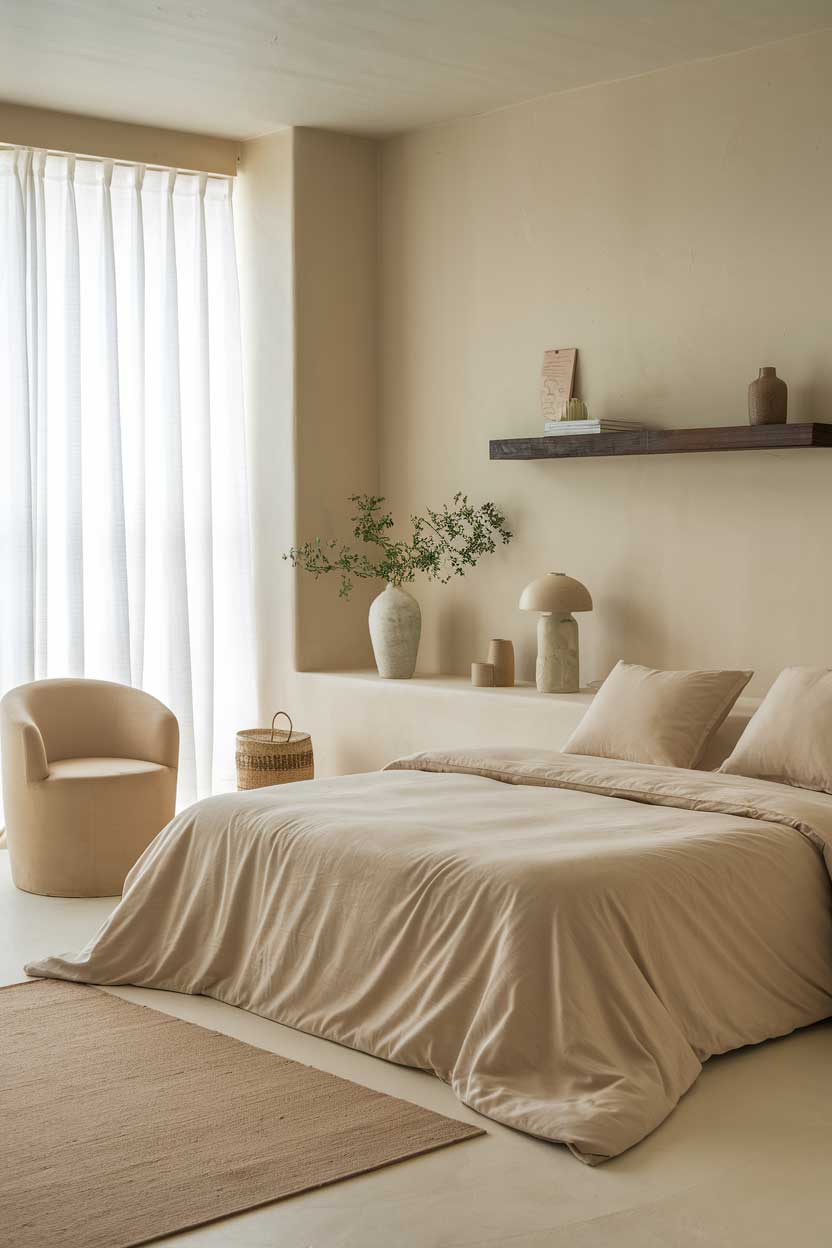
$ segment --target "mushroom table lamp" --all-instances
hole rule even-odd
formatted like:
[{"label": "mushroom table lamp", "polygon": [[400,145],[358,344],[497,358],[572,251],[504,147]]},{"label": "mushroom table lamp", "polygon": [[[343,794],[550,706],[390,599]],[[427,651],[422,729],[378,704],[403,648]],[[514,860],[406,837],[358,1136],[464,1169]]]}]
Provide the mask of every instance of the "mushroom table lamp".
[{"label": "mushroom table lamp", "polygon": [[523,591],[519,604],[521,610],[540,612],[537,629],[538,647],[536,666],[536,684],[540,693],[576,693],[580,689],[578,625],[571,612],[592,610],[592,600],[589,592],[583,584],[561,572],[550,572],[528,584]]}]

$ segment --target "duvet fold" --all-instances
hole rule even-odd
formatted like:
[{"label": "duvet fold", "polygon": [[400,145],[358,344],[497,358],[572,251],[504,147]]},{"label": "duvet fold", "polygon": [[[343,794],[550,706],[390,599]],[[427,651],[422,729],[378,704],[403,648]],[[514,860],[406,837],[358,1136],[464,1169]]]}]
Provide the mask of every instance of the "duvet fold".
[{"label": "duvet fold", "polygon": [[128,984],[206,995],[391,1061],[431,1071],[450,1084],[459,1100],[500,1123],[567,1146],[591,1165],[617,1155],[656,1128],[690,1087],[708,1056],[788,1032],[832,1015],[832,797],[743,778],[555,754],[501,749],[426,753],[398,760],[384,771],[205,799],[178,815],[154,841],[128,876],[122,900],[84,950],[28,964],[27,973],[105,985]]}]

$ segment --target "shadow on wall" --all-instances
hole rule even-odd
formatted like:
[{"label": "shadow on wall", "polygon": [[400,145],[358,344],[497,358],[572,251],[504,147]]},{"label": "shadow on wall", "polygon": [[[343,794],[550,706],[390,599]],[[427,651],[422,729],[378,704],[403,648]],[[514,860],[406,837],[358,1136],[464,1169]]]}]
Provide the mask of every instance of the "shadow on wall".
[{"label": "shadow on wall", "polygon": [[794,382],[789,386],[789,421],[822,422],[829,420],[830,404],[832,404],[832,377],[828,361],[819,361],[815,370],[807,380]]},{"label": "shadow on wall", "polygon": [[[603,603],[596,603],[596,610],[603,608],[604,627],[601,635],[603,639],[596,653],[597,673],[582,673],[582,679],[603,679],[620,659],[653,667],[661,666],[670,640],[666,629],[662,628],[657,613],[641,608],[636,600],[613,595],[603,597]],[[622,637],[637,638],[637,642],[629,641],[626,647],[626,653],[622,653],[621,643],[615,640]]]},{"label": "shadow on wall", "polygon": [[475,608],[462,597],[452,598],[448,596],[441,604],[438,614],[438,629],[437,644],[439,672],[466,671],[467,667],[464,655],[474,655],[477,649],[477,613]]}]

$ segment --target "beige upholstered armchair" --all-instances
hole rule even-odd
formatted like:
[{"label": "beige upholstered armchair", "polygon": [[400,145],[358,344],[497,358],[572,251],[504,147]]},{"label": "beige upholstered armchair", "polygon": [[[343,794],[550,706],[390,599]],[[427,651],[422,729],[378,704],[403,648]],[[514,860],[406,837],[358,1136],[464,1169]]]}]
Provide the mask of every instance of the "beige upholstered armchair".
[{"label": "beige upholstered armchair", "polygon": [[107,682],[81,679],[53,679],[13,688],[0,702],[0,743],[6,830],[14,883],[24,891],[51,896],[109,896],[121,893],[125,875],[153,838],[174,816],[180,732],[176,718],[163,704],[143,691]]}]

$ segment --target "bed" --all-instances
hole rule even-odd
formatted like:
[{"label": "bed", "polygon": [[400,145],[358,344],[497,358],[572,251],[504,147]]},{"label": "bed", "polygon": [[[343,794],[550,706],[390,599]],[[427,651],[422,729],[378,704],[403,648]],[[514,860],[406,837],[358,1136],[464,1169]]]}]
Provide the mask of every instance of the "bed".
[{"label": "bed", "polygon": [[435,751],[400,759],[383,771],[209,798],[182,812],[155,840],[128,876],[123,899],[88,945],[76,955],[50,958],[27,965],[27,973],[105,985],[130,984],[208,996],[388,1060],[429,1071],[448,1083],[462,1102],[497,1122],[566,1146],[590,1165],[617,1156],[654,1130],[677,1104],[710,1056],[786,1033],[832,1015],[832,797],[742,777],[530,750]]}]

